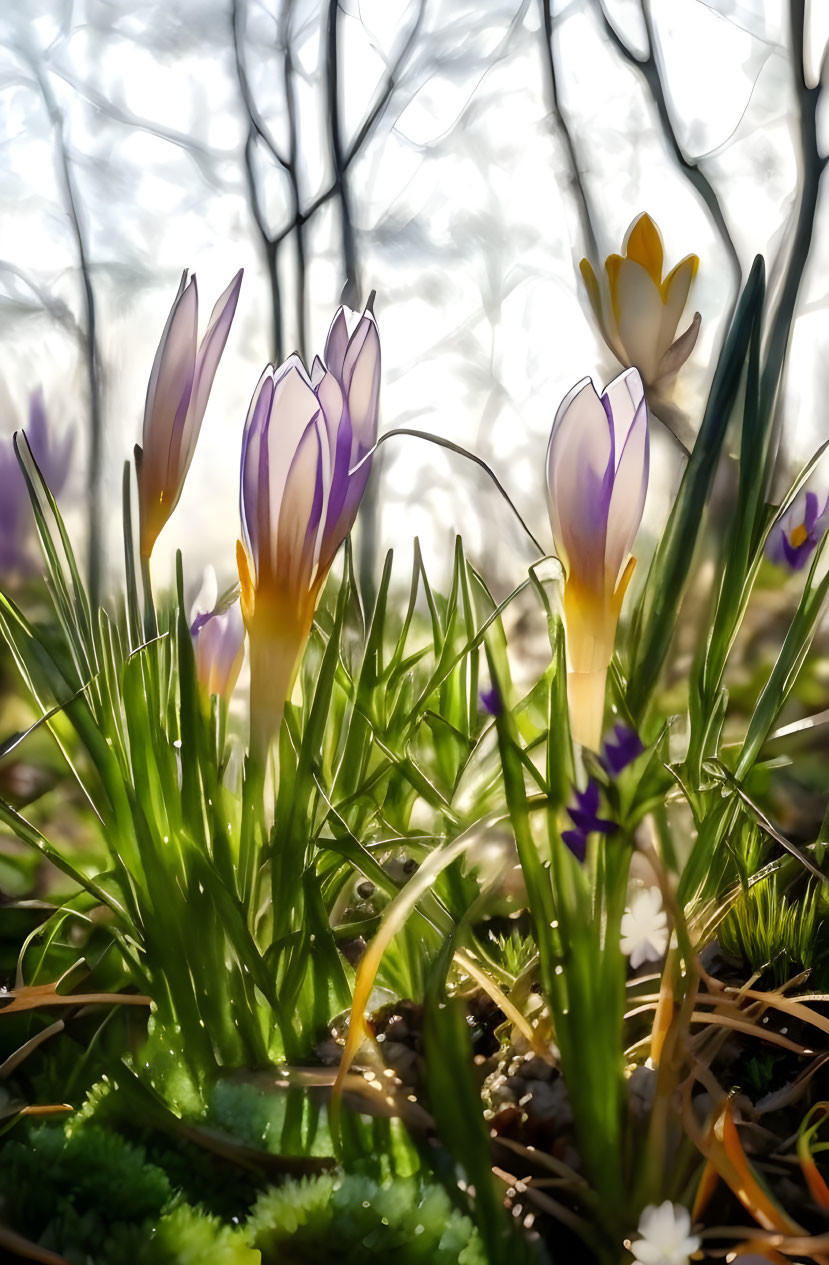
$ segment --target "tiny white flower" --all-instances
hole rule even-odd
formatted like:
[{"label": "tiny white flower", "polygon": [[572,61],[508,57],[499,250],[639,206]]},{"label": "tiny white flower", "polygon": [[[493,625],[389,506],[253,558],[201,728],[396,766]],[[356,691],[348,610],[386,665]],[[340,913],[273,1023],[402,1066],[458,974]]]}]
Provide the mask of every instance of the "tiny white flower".
[{"label": "tiny white flower", "polygon": [[668,932],[667,917],[663,908],[659,891],[654,888],[643,888],[634,894],[621,920],[621,949],[624,954],[630,956],[631,966],[635,970],[646,961],[657,961],[663,957],[668,945]]},{"label": "tiny white flower", "polygon": [[691,1218],[687,1209],[666,1200],[659,1206],[652,1205],[645,1208],[640,1218],[638,1229],[641,1238],[633,1243],[631,1249],[634,1259],[644,1265],[688,1265],[689,1258],[700,1246],[700,1238],[689,1233],[691,1229]]}]

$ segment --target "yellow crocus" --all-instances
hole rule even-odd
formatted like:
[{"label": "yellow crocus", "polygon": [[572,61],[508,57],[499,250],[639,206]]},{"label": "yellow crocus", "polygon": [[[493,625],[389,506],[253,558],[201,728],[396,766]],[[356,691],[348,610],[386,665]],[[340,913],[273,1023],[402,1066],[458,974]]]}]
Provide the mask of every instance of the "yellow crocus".
[{"label": "yellow crocus", "polygon": [[677,331],[700,261],[694,253],[685,257],[663,278],[664,258],[663,242],[657,225],[647,213],[642,213],[633,221],[625,237],[622,254],[610,254],[605,261],[606,284],[601,285],[588,259],[581,259],[580,268],[590,302],[605,341],[624,366],[638,368],[647,389],[658,396],[666,394],[676,374],[691,354],[698,336],[701,318],[696,312],[687,329],[677,338]]}]

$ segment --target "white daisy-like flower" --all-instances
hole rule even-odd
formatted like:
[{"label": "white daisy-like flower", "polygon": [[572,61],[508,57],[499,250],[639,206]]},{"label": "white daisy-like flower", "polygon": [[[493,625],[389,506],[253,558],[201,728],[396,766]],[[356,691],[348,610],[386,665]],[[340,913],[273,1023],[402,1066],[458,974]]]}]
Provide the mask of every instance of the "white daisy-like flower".
[{"label": "white daisy-like flower", "polygon": [[634,1259],[644,1265],[688,1265],[689,1257],[698,1250],[701,1242],[699,1236],[691,1235],[691,1218],[687,1208],[665,1200],[660,1206],[651,1205],[645,1208],[639,1220],[638,1232],[641,1237],[632,1244],[631,1249]]},{"label": "white daisy-like flower", "polygon": [[666,950],[669,938],[667,917],[662,905],[661,896],[657,888],[641,888],[633,895],[621,921],[621,951],[630,958],[631,966],[635,970],[645,962],[661,960]]}]

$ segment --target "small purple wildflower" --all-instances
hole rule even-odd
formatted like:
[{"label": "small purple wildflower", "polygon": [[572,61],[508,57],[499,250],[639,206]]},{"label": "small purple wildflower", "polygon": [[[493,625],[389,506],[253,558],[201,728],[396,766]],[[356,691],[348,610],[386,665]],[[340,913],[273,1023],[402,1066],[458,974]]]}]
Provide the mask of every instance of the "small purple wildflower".
[{"label": "small purple wildflower", "polygon": [[766,555],[771,562],[789,571],[798,571],[802,569],[812,554],[829,526],[829,494],[821,509],[818,495],[813,490],[800,492],[789,507],[774,523],[766,543]]},{"label": "small purple wildflower", "polygon": [[604,747],[604,765],[611,777],[615,777],[644,752],[644,746],[637,732],[624,724],[620,722],[614,725],[612,735],[605,738]]},{"label": "small purple wildflower", "polygon": [[567,811],[576,829],[563,831],[562,840],[579,861],[583,861],[586,853],[587,838],[591,833],[612,834],[618,829],[616,823],[598,816],[600,798],[598,785],[591,780],[584,791],[574,790],[578,807],[568,807]]},{"label": "small purple wildflower", "polygon": [[503,702],[497,687],[493,686],[489,689],[479,691],[479,699],[481,706],[487,713],[493,717],[499,717],[503,712]]}]

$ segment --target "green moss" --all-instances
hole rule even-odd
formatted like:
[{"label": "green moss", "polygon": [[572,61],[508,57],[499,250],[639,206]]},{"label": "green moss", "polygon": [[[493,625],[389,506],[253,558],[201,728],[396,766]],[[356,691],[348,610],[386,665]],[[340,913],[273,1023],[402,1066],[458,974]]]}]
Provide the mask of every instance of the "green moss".
[{"label": "green moss", "polygon": [[250,1219],[251,1242],[262,1252],[262,1265],[350,1265],[421,1265],[486,1265],[481,1243],[471,1221],[452,1207],[444,1188],[403,1179],[382,1184],[369,1177],[327,1175],[271,1189],[260,1197]]}]

